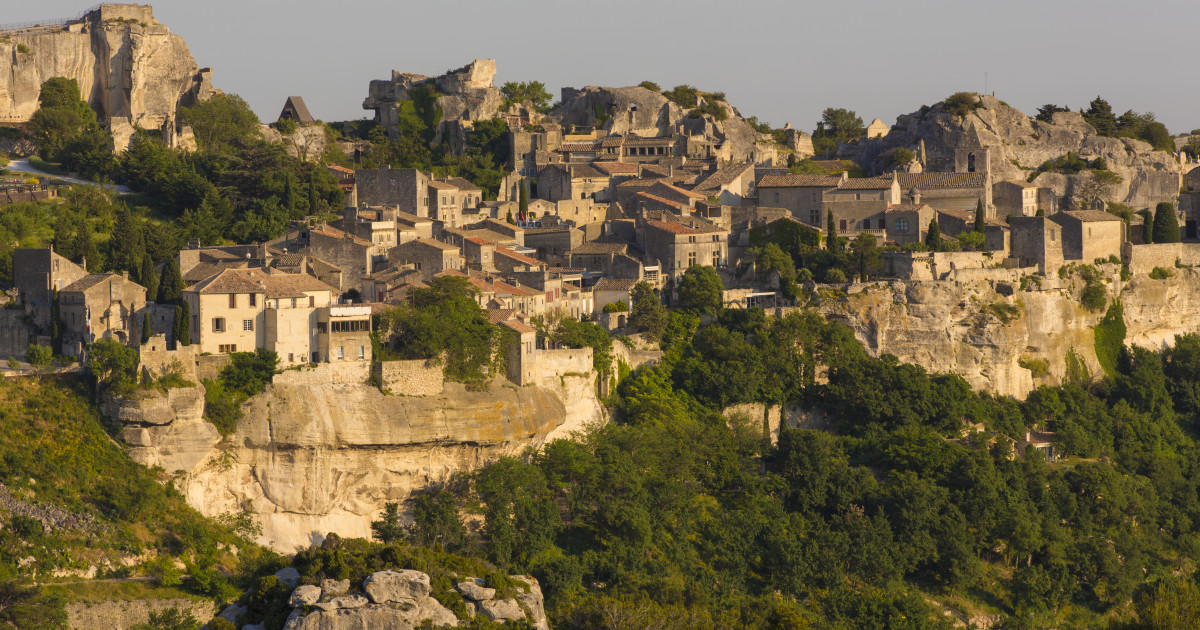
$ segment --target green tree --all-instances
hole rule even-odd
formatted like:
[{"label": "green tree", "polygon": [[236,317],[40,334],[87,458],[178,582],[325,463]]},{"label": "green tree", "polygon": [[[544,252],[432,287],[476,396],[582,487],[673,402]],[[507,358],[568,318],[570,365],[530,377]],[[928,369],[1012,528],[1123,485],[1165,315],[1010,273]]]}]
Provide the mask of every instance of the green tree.
[{"label": "green tree", "polygon": [[240,96],[233,94],[217,94],[190,107],[179,107],[179,117],[182,123],[192,127],[198,146],[202,151],[223,152],[232,152],[236,143],[245,142],[260,136],[259,120],[250,107]]},{"label": "green tree", "polygon": [[1052,104],[1046,104],[1039,108],[1036,117],[1037,120],[1049,123],[1053,121],[1053,115],[1056,113],[1063,113],[1072,111],[1068,108],[1059,106]]},{"label": "green tree", "polygon": [[655,92],[661,92],[662,90],[660,86],[656,83],[652,81],[646,80],[648,81],[642,81],[639,86]]},{"label": "green tree", "polygon": [[863,136],[865,132],[865,127],[861,118],[853,111],[842,108],[826,108],[812,135],[815,150],[819,153],[829,155],[836,149],[838,145]]},{"label": "green tree", "polygon": [[410,304],[391,309],[383,314],[381,335],[389,347],[407,359],[424,359],[443,366],[444,375],[451,380],[476,385],[484,382],[500,339],[499,329],[491,323],[476,301],[474,287],[461,277],[442,277],[433,279],[428,289],[415,289],[408,292]]},{"label": "green tree", "polygon": [[1180,578],[1161,579],[1157,585],[1137,598],[1135,607],[1141,627],[1154,630],[1189,630],[1200,626],[1200,591],[1192,579],[1185,576]]},{"label": "green tree", "polygon": [[501,93],[505,98],[504,109],[514,104],[530,101],[537,111],[548,111],[552,96],[546,89],[545,84],[539,81],[519,82],[504,82],[500,89]]},{"label": "green tree", "polygon": [[931,251],[940,251],[942,246],[942,240],[938,223],[936,217],[930,220],[925,241],[925,243]]},{"label": "green tree", "polygon": [[172,607],[159,612],[151,612],[147,623],[133,625],[130,630],[200,630],[201,625],[189,611],[183,611],[178,608]]},{"label": "green tree", "polygon": [[159,288],[159,282],[157,273],[152,259],[149,254],[143,254],[141,261],[141,270],[139,276],[139,283],[146,288],[147,299],[156,299]]},{"label": "green tree", "polygon": [[714,268],[697,265],[693,265],[686,270],[679,281],[678,290],[681,308],[698,313],[707,313],[714,314],[720,311],[723,305],[723,295],[724,287],[719,275]]},{"label": "green tree", "polygon": [[980,198],[977,202],[974,221],[974,231],[980,233],[984,233],[985,223],[985,213],[982,201]]},{"label": "green tree", "polygon": [[407,537],[413,543],[428,547],[439,545],[447,551],[454,552],[463,548],[467,543],[467,532],[459,517],[459,503],[454,493],[447,490],[440,490],[434,493],[418,495],[413,501],[412,513],[413,523],[407,530]]},{"label": "green tree", "polygon": [[185,287],[180,271],[178,260],[173,256],[166,260],[160,280],[156,302],[160,304],[177,304],[182,298],[182,293]]},{"label": "green tree", "polygon": [[642,281],[635,285],[631,292],[631,310],[627,322],[629,327],[643,334],[646,339],[653,341],[660,339],[667,320],[667,311],[649,283]]},{"label": "green tree", "polygon": [[1113,136],[1117,135],[1118,126],[1116,117],[1113,112],[1110,104],[1098,95],[1089,105],[1088,110],[1082,113],[1084,120],[1094,128],[1096,129],[1098,135],[1105,136]]},{"label": "green tree", "polygon": [[63,599],[59,596],[43,593],[38,586],[24,584],[14,579],[0,581],[0,623],[15,628],[44,628],[48,630],[66,629],[68,620]]},{"label": "green tree", "polygon": [[403,527],[400,523],[399,510],[399,504],[395,502],[386,502],[384,508],[384,512],[381,519],[371,523],[372,536],[376,539],[385,544],[389,544],[402,538],[405,532]]},{"label": "green tree", "polygon": [[81,265],[85,266],[89,272],[99,269],[101,264],[99,252],[94,240],[90,224],[87,218],[82,217],[75,233],[73,249]]},{"label": "green tree", "polygon": [[122,203],[119,208],[114,229],[109,242],[109,253],[108,260],[110,268],[117,271],[128,271],[135,276],[139,271],[138,267],[142,256],[140,231],[127,204]]},{"label": "green tree", "polygon": [[1142,235],[1144,244],[1152,244],[1154,241],[1153,232],[1154,234],[1154,216],[1147,210],[1142,210],[1137,212],[1143,219],[1142,226]]},{"label": "green tree", "polygon": [[191,344],[190,333],[191,328],[190,323],[190,306],[186,300],[180,300],[175,309],[173,325],[173,338],[177,346],[187,346]]},{"label": "green tree", "polygon": [[839,250],[839,240],[837,234],[834,217],[832,210],[827,210],[826,249],[834,253]]},{"label": "green tree", "polygon": [[41,371],[50,366],[53,358],[53,352],[49,346],[45,346],[34,344],[29,345],[25,354],[25,360],[33,366],[37,371]]},{"label": "green tree", "polygon": [[979,95],[969,92],[958,92],[944,99],[944,107],[945,111],[959,117],[965,117],[980,107],[982,103]]},{"label": "green tree", "polygon": [[1153,224],[1153,243],[1174,243],[1182,241],[1177,217],[1174,206],[1169,202],[1159,202],[1156,207]]},{"label": "green tree", "polygon": [[33,115],[28,124],[28,131],[38,146],[40,155],[47,160],[62,162],[71,144],[93,131],[100,132],[95,112],[79,97],[81,93],[76,79],[55,77],[43,82],[39,96],[39,108]]},{"label": "green tree", "polygon": [[114,340],[107,339],[96,341],[88,347],[87,367],[89,372],[101,387],[110,388],[132,383],[138,362],[138,350],[127,347]]},{"label": "green tree", "polygon": [[529,205],[527,188],[524,179],[519,181],[518,186],[519,209],[518,216],[523,220],[528,220],[529,216]]},{"label": "green tree", "polygon": [[149,310],[145,310],[141,328],[141,333],[140,337],[142,345],[146,343],[150,340],[152,327],[151,326],[151,322]]}]

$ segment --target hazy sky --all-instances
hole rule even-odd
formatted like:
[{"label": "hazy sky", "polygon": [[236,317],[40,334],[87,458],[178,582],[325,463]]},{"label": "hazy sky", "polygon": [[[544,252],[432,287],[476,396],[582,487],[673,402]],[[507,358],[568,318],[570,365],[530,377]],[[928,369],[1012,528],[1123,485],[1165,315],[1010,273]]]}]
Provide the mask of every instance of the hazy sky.
[{"label": "hazy sky", "polygon": [[[1079,109],[1099,93],[1117,111],[1152,111],[1174,134],[1200,127],[1200,84],[1194,73],[1200,43],[1190,32],[1200,19],[1200,4],[1193,0],[1015,0],[983,3],[970,0],[827,0],[820,2],[757,0],[715,3],[702,0],[517,0],[506,2],[343,0],[161,0],[153,4],[157,19],[185,38],[199,66],[213,67],[215,87],[244,96],[265,123],[275,119],[287,95],[302,95],[314,116],[330,122],[371,115],[360,107],[370,80],[388,78],[392,69],[434,75],[481,57],[498,60],[497,86],[507,80],[541,80],[557,98],[561,86],[630,85],[649,79],[667,88],[684,82],[708,91],[723,91],[742,114],[811,131],[825,106],[853,109],[867,122],[876,117],[888,122],[957,91],[984,91],[987,72],[987,90],[1029,115],[1048,102]],[[59,0],[5,1],[0,20],[11,22],[76,15],[90,5]]]}]

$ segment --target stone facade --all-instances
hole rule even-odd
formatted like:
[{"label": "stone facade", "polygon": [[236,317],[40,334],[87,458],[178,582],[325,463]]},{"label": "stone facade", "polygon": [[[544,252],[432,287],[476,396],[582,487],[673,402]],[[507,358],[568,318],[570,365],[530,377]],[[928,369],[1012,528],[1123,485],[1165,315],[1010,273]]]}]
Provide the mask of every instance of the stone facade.
[{"label": "stone facade", "polygon": [[437,274],[449,270],[458,270],[464,268],[466,262],[458,247],[430,239],[420,239],[402,244],[391,250],[388,255],[389,261],[393,264],[412,264],[414,268],[422,273],[423,280],[427,282],[432,281]]},{"label": "stone facade", "polygon": [[388,393],[409,396],[425,396],[442,394],[445,384],[442,367],[430,365],[426,360],[407,360],[405,361],[381,361],[374,364],[373,373],[381,389]]},{"label": "stone facade", "polygon": [[146,289],[123,276],[115,274],[89,274],[59,291],[59,308],[63,331],[62,353],[76,357],[82,354],[83,347],[99,339],[113,339],[123,344],[135,345],[140,342],[143,319],[143,310],[146,305]]},{"label": "stone facade", "polygon": [[396,206],[399,211],[426,218],[430,217],[428,193],[430,177],[417,169],[401,169],[379,168],[377,169],[357,169],[355,175],[355,190],[358,203],[370,206]]}]

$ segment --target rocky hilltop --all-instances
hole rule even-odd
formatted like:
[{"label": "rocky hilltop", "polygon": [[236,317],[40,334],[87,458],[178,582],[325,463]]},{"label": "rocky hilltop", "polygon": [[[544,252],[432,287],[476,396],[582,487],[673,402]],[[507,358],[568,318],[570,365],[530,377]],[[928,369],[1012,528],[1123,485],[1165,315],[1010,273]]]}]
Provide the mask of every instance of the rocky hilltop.
[{"label": "rocky hilltop", "polygon": [[161,466],[170,472],[182,471],[181,485],[190,504],[209,517],[249,509],[264,528],[259,542],[285,552],[320,541],[327,531],[353,537],[370,537],[370,525],[387,501],[404,501],[410,494],[505,455],[512,455],[605,419],[595,392],[594,375],[577,374],[543,379],[539,386],[518,387],[503,380],[494,381],[488,391],[469,391],[459,384],[446,383],[440,394],[424,396],[388,395],[366,383],[321,383],[328,378],[315,370],[310,378],[292,370],[283,374],[262,394],[248,401],[236,432],[224,440],[203,417],[203,387],[178,388],[128,401],[115,401],[106,406],[106,414],[122,422],[131,456],[140,463]]},{"label": "rocky hilltop", "polygon": [[438,135],[447,124],[460,124],[493,118],[499,114],[505,98],[493,84],[497,62],[493,59],[476,59],[468,65],[435,77],[393,70],[391,79],[370,81],[368,95],[363,102],[363,108],[375,111],[376,119],[387,131],[392,139],[398,138],[400,134],[398,117],[400,101],[412,100],[414,87],[430,85],[436,88],[436,104],[442,111],[442,119]]},{"label": "rocky hilltop", "polygon": [[[1086,311],[1079,303],[1082,281],[1073,276],[1022,281],[1020,272],[1014,270],[1006,281],[993,278],[936,281],[876,283],[852,287],[847,295],[827,295],[816,309],[828,318],[847,324],[872,355],[891,354],[935,372],[960,374],[976,389],[1023,399],[1037,385],[1058,383],[1065,374],[1067,353],[1072,349],[1086,362],[1092,375],[1103,374],[1096,358],[1094,328],[1105,313]],[[1175,335],[1200,330],[1200,268],[1175,269],[1174,277],[1154,280],[1142,273],[1123,281],[1118,265],[1103,265],[1109,301],[1121,299],[1127,333],[1125,344],[1158,347],[1173,341]],[[1046,362],[1046,372],[1037,376],[1027,366],[1039,360]]]},{"label": "rocky hilltop", "polygon": [[[1077,112],[1055,113],[1052,124],[1037,120],[991,96],[980,96],[974,111],[964,117],[948,112],[943,102],[899,117],[886,138],[845,145],[840,153],[879,170],[883,168],[881,156],[896,148],[908,148],[924,161],[923,170],[953,171],[956,150],[976,147],[988,149],[988,166],[993,182],[1005,180],[1026,180],[1043,163],[1072,152],[1089,161],[1103,157],[1110,170],[1121,176],[1122,182],[1116,186],[1110,200],[1131,206],[1135,209],[1152,208],[1160,201],[1175,202],[1182,181],[1180,167],[1170,154],[1155,150],[1147,143],[1135,139],[1100,136]],[[1058,199],[1071,196],[1083,175],[1064,175],[1047,172],[1038,175],[1032,182],[1051,189]]]},{"label": "rocky hilltop", "polygon": [[8,70],[0,70],[0,122],[25,122],[38,108],[38,96],[42,82],[54,77],[64,77],[78,81],[82,98],[88,102],[104,123],[117,118],[128,119],[129,124],[149,128],[159,128],[174,118],[177,107],[202,100],[214,93],[210,80],[211,70],[199,68],[183,39],[155,20],[150,5],[105,4],[73,20],[61,20],[62,24],[23,28],[0,32],[0,56],[11,60]]}]

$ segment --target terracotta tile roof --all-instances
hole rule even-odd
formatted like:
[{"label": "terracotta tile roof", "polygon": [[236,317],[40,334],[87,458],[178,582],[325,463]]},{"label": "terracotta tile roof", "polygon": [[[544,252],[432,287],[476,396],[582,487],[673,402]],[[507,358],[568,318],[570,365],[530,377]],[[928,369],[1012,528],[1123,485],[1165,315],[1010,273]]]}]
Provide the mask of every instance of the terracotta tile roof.
[{"label": "terracotta tile roof", "polygon": [[539,266],[545,266],[544,262],[534,258],[532,258],[500,246],[497,246],[495,252],[496,256],[503,256],[526,265]]},{"label": "terracotta tile roof", "polygon": [[355,170],[353,169],[334,164],[330,164],[325,167],[330,170],[342,173],[351,174],[351,175],[355,174]]},{"label": "terracotta tile roof", "polygon": [[307,274],[293,274],[269,275],[257,268],[248,269],[226,269],[184,291],[201,294],[253,293],[265,294],[269,297],[295,297],[311,291],[324,291],[337,292],[333,287]]},{"label": "terracotta tile roof", "polygon": [[568,143],[561,145],[558,149],[559,152],[593,152],[597,150],[597,145],[593,143]]},{"label": "terracotta tile roof", "polygon": [[417,244],[438,249],[445,251],[459,251],[459,247],[445,243],[432,239],[428,239],[422,238],[399,245],[396,247],[404,247],[411,244]]},{"label": "terracotta tile roof", "polygon": [[937,209],[937,214],[942,215],[973,223],[974,219],[974,213],[961,210],[951,209]]},{"label": "terracotta tile roof", "polygon": [[398,220],[402,220],[409,223],[432,223],[432,220],[426,217],[421,217],[414,214],[402,211],[395,211],[395,215]]},{"label": "terracotta tile roof", "polygon": [[593,292],[604,291],[630,291],[640,280],[629,278],[622,278],[602,277],[593,287]]},{"label": "terracotta tile roof", "polygon": [[659,181],[654,187],[662,186],[673,192],[693,199],[702,200],[707,199],[707,196],[699,193],[684,189],[678,187],[663,181]]},{"label": "terracotta tile roof", "polygon": [[1005,180],[997,183],[1004,183],[1014,185],[1023,188],[1039,188],[1036,184],[1023,180]]},{"label": "terracotta tile roof", "polygon": [[609,148],[620,147],[624,142],[624,136],[609,136],[604,138],[600,139],[599,144],[600,148]]},{"label": "terracotta tile roof", "polygon": [[637,175],[640,171],[640,166],[635,163],[630,163],[611,161],[597,162],[593,163],[594,168],[609,175],[618,174],[623,174]]},{"label": "terracotta tile roof", "polygon": [[[190,284],[202,281],[226,269],[246,268],[248,264],[244,261],[224,261],[220,262],[200,262],[182,275],[185,284]],[[277,256],[276,260],[280,260]]]},{"label": "terracotta tile roof", "polygon": [[676,144],[672,138],[654,138],[628,137],[624,140],[623,145],[627,147],[645,147],[670,146]]},{"label": "terracotta tile roof", "polygon": [[477,245],[484,246],[493,244],[492,242],[481,238],[475,237],[465,237],[464,241],[470,242]]},{"label": "terracotta tile roof", "polygon": [[489,309],[487,312],[490,323],[497,324],[508,320],[513,319],[516,313],[516,309]]},{"label": "terracotta tile roof", "polygon": [[558,227],[526,228],[525,231],[526,238],[532,236],[553,234],[554,233],[568,233],[572,229],[565,226]]},{"label": "terracotta tile roof", "polygon": [[655,176],[664,178],[669,177],[669,173],[667,169],[661,167],[656,165],[647,164],[643,166],[642,172],[644,176]]},{"label": "terracotta tile roof", "polygon": [[722,167],[712,174],[697,184],[695,191],[715,191],[720,189],[727,185],[753,168],[751,164],[732,164]]},{"label": "terracotta tile roof", "polygon": [[82,277],[61,290],[63,292],[83,292],[95,286],[112,277],[120,277],[116,274],[106,273],[100,274],[89,274]]},{"label": "terracotta tile roof", "polygon": [[461,177],[453,177],[451,178],[446,178],[445,181],[450,184],[458,188],[458,190],[465,192],[479,192],[482,190],[466,179]]},{"label": "terracotta tile roof", "polygon": [[457,187],[452,184],[442,181],[431,179],[427,182],[429,187],[439,190],[457,190]]},{"label": "terracotta tile roof", "polygon": [[757,184],[757,188],[780,188],[811,187],[836,188],[841,181],[841,177],[837,175],[813,174],[788,174],[786,175],[766,175]]},{"label": "terracotta tile roof", "polygon": [[906,203],[900,204],[889,204],[887,208],[886,212],[916,212],[924,208],[926,204]]},{"label": "terracotta tile roof", "polygon": [[839,185],[839,190],[876,190],[887,189],[891,187],[893,183],[893,179],[889,177],[879,177],[877,178],[854,178],[848,179]]},{"label": "terracotta tile roof", "polygon": [[569,254],[576,255],[592,255],[615,254],[623,254],[627,252],[629,244],[623,243],[587,242],[569,251]]},{"label": "terracotta tile roof", "polygon": [[521,322],[514,320],[506,321],[502,322],[499,324],[519,333],[536,333],[537,330]]},{"label": "terracotta tile roof", "polygon": [[570,174],[572,179],[582,178],[605,178],[609,176],[602,172],[590,164],[574,164],[570,166]]},{"label": "terracotta tile roof", "polygon": [[681,210],[690,210],[690,207],[686,204],[677,201],[671,200],[643,191],[636,194],[636,197],[669,206]]},{"label": "terracotta tile roof", "polygon": [[927,190],[953,188],[983,188],[986,184],[986,175],[982,173],[950,173],[924,172],[922,173],[898,173],[897,177],[903,190],[914,188],[921,190]]},{"label": "terracotta tile roof", "polygon": [[1079,210],[1075,211],[1064,211],[1060,213],[1083,222],[1121,221],[1121,217],[1103,211],[1095,210]]},{"label": "terracotta tile roof", "polygon": [[993,218],[985,218],[985,226],[989,226],[1000,227],[1006,229],[1010,229],[1009,225],[1003,221]]},{"label": "terracotta tile roof", "polygon": [[675,234],[696,234],[701,232],[681,223],[660,221],[648,221],[646,225],[651,227]]},{"label": "terracotta tile roof", "polygon": [[662,178],[637,178],[628,180],[619,184],[617,189],[647,188],[660,181],[662,181]]}]

